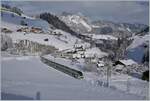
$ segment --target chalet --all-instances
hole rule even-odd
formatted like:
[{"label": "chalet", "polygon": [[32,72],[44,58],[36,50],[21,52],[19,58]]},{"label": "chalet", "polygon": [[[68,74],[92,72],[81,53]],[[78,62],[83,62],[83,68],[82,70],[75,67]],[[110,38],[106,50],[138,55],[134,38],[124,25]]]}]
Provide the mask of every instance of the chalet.
[{"label": "chalet", "polygon": [[62,51],[63,53],[72,54],[76,53],[75,49],[74,48],[72,49],[67,49]]},{"label": "chalet", "polygon": [[52,34],[55,35],[62,35],[60,30],[56,30],[52,31]]},{"label": "chalet", "polygon": [[30,32],[37,33],[42,33],[42,31],[43,33],[42,28],[35,27],[31,27]]},{"label": "chalet", "polygon": [[127,67],[132,66],[136,66],[138,64],[136,62],[131,59],[127,59],[125,60],[119,60],[114,63],[113,66],[115,66],[116,71],[120,72],[128,69],[127,68]]},{"label": "chalet", "polygon": [[27,27],[23,27],[19,29],[18,28],[17,32],[29,32],[29,28]]},{"label": "chalet", "polygon": [[97,66],[100,67],[104,67],[105,63],[102,61],[98,61]]},{"label": "chalet", "polygon": [[119,60],[114,63],[113,66],[120,65],[122,65],[126,67],[127,66],[137,65],[137,64],[134,60],[130,59],[125,59],[127,60]]},{"label": "chalet", "polygon": [[75,58],[73,59],[77,58],[79,58],[77,59],[81,58],[81,54],[73,54],[72,58]]}]

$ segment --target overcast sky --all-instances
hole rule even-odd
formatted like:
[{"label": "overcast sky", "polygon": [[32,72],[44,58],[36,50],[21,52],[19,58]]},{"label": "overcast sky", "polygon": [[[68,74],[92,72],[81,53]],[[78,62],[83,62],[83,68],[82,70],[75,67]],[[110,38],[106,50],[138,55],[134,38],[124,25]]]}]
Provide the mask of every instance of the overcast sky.
[{"label": "overcast sky", "polygon": [[[58,1],[19,1],[14,2],[16,1],[8,2],[7,0],[7,3],[14,6],[14,5],[21,8],[25,13],[30,15],[42,13],[40,12],[51,12],[57,14],[59,14],[64,11],[73,13],[77,13],[80,12],[84,15],[89,17],[90,19],[95,20],[108,20],[116,22],[123,22],[136,23],[147,24],[148,26],[149,18],[149,3],[144,1],[145,2],[137,1],[106,1],[108,2],[100,1],[62,1],[64,2]],[[6,1],[4,2],[1,3],[6,3]]]}]

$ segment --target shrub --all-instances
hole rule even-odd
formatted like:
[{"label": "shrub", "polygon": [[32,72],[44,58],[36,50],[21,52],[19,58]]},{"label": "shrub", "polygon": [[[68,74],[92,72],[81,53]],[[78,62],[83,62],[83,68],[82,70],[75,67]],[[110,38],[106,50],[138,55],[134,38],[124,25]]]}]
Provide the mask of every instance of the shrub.
[{"label": "shrub", "polygon": [[142,76],[142,80],[146,80],[149,81],[149,70],[148,70],[144,72],[143,72]]}]

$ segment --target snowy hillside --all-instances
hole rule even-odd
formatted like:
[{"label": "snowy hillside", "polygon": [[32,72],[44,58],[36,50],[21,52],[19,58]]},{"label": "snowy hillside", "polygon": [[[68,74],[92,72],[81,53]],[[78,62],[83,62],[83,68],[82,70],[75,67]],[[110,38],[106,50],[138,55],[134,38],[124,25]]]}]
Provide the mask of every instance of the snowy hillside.
[{"label": "snowy hillside", "polygon": [[[49,24],[45,21],[40,19],[36,19],[31,17],[29,17],[23,14],[21,16],[13,12],[2,10],[1,13],[2,18],[1,16],[2,24],[5,26],[3,27],[7,27],[7,23],[14,24],[16,26],[22,26],[21,23],[22,20],[26,25],[27,23],[27,26],[32,27],[39,27],[43,29],[45,31],[49,29]],[[8,27],[10,27],[9,25]]]},{"label": "snowy hillside", "polygon": [[[33,34],[35,33],[25,34],[24,36],[24,33],[16,32],[10,35],[10,36],[15,44],[17,42],[20,40],[28,40],[34,42],[36,42],[40,44],[53,46],[58,49],[61,50],[69,49],[73,48],[73,47],[75,43],[77,38],[74,37],[65,32],[61,31],[63,35],[60,37],[55,36],[46,34]],[[45,39],[48,39],[48,41],[43,40]]]},{"label": "snowy hillside", "polygon": [[[12,39],[14,43],[19,42],[21,40],[28,40],[34,42],[36,42],[40,44],[53,46],[58,49],[61,50],[63,50],[73,48],[74,44],[75,44],[76,40],[81,41],[80,39],[76,38],[76,37],[71,35],[71,34],[61,30],[57,29],[53,29],[53,31],[50,27],[50,23],[49,25],[46,21],[39,19],[26,16],[28,15],[22,14],[21,16],[13,12],[3,10],[2,13],[2,26],[3,28],[7,28],[13,31],[11,35],[9,35]],[[19,28],[24,27],[21,25],[21,21],[24,21],[27,25],[27,27],[36,27],[40,28],[46,32],[42,34],[36,34],[32,32],[28,32],[27,34],[23,32],[16,32]],[[44,39],[48,39],[48,43],[47,41],[44,41]],[[52,35],[47,35],[50,34]],[[54,35],[55,34],[57,35]],[[61,35],[58,35],[59,34]]]}]

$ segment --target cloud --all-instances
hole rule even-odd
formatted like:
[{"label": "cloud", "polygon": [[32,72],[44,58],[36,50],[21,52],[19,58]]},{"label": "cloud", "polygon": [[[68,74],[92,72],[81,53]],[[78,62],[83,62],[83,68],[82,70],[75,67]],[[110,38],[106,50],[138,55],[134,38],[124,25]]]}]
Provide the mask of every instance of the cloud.
[{"label": "cloud", "polygon": [[90,17],[93,20],[99,20],[97,19],[104,20],[108,20],[117,22],[121,22],[136,23],[148,24],[149,20],[149,2],[145,1],[144,2],[140,1],[101,1],[62,1],[23,1],[17,2],[13,1],[10,3],[9,1],[9,3],[17,6],[23,9],[25,13],[30,14],[38,14],[42,12],[52,12],[58,14],[59,14],[64,11],[70,12],[72,13],[76,13],[80,12],[86,16]]}]

